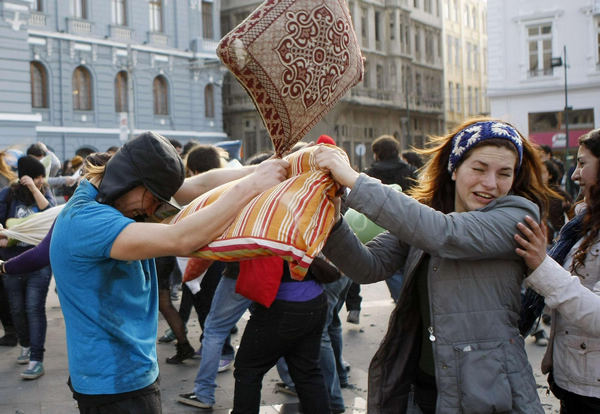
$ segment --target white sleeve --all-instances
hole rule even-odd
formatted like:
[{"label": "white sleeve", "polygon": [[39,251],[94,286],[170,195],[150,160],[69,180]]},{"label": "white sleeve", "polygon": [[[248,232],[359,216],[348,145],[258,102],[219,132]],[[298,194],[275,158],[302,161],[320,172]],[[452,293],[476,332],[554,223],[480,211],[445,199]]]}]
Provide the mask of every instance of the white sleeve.
[{"label": "white sleeve", "polygon": [[560,312],[562,317],[566,318],[571,323],[588,332],[592,335],[600,336],[600,282],[596,283],[592,291],[581,284],[579,277],[572,275],[549,256],[546,256],[545,260],[525,280],[526,284],[544,297],[547,306]]}]

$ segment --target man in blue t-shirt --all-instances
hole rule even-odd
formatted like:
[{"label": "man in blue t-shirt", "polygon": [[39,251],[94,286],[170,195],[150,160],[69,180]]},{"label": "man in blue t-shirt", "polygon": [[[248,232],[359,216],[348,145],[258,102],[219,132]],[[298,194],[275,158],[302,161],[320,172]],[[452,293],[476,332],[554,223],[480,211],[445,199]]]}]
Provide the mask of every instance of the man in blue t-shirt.
[{"label": "man in blue t-shirt", "polygon": [[[69,383],[81,413],[161,413],[161,409],[155,341],[158,315],[156,271],[153,258],[163,256],[184,256],[202,247],[221,234],[237,214],[255,195],[285,180],[288,163],[283,160],[270,160],[258,166],[234,170],[216,170],[185,180],[183,164],[174,147],[162,136],[148,132],[126,143],[104,167],[92,168],[56,220],[50,247],[50,258],[65,319],[70,377]],[[215,202],[173,225],[141,222],[144,217],[153,215],[161,204],[170,202],[172,197],[179,203],[187,203],[212,187],[240,178],[238,182]]]}]

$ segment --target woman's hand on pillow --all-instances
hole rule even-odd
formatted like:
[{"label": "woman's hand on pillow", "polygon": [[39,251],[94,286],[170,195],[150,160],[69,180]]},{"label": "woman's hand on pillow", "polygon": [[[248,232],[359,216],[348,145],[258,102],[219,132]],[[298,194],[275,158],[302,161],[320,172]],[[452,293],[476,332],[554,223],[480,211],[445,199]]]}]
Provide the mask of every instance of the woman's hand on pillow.
[{"label": "woman's hand on pillow", "polygon": [[314,154],[317,165],[322,169],[330,172],[335,181],[342,186],[352,188],[359,175],[350,165],[345,157],[338,151],[332,148],[321,146],[320,148],[316,149]]}]

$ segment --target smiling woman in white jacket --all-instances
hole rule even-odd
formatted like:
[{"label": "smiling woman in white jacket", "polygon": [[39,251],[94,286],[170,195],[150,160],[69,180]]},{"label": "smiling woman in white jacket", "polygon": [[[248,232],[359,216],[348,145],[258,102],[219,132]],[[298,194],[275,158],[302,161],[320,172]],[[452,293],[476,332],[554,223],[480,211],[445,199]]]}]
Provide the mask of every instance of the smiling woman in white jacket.
[{"label": "smiling woman in white jacket", "polygon": [[574,181],[579,181],[585,199],[578,207],[582,228],[577,234],[562,266],[546,255],[546,228],[540,228],[534,220],[526,218],[527,226],[521,223],[517,226],[523,235],[514,235],[521,247],[515,251],[521,255],[532,272],[525,280],[526,284],[545,297],[545,302],[553,311],[550,343],[542,362],[542,372],[550,373],[549,380],[551,389],[561,402],[561,413],[600,413],[600,215],[600,129],[596,129],[581,137],[577,160],[577,166],[572,176]]}]

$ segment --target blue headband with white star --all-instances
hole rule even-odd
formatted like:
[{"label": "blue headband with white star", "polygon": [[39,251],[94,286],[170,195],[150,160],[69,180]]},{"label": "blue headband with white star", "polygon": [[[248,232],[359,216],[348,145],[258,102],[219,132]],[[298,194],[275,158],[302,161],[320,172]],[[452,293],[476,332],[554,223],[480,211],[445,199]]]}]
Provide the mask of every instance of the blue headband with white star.
[{"label": "blue headband with white star", "polygon": [[518,155],[518,162],[516,170],[518,171],[521,165],[523,154],[523,146],[522,139],[518,132],[511,126],[505,123],[494,121],[486,121],[472,124],[457,133],[452,140],[452,151],[449,158],[448,165],[448,172],[453,173],[457,166],[464,157],[465,154],[476,145],[485,140],[490,139],[505,139],[511,142],[516,148]]}]

